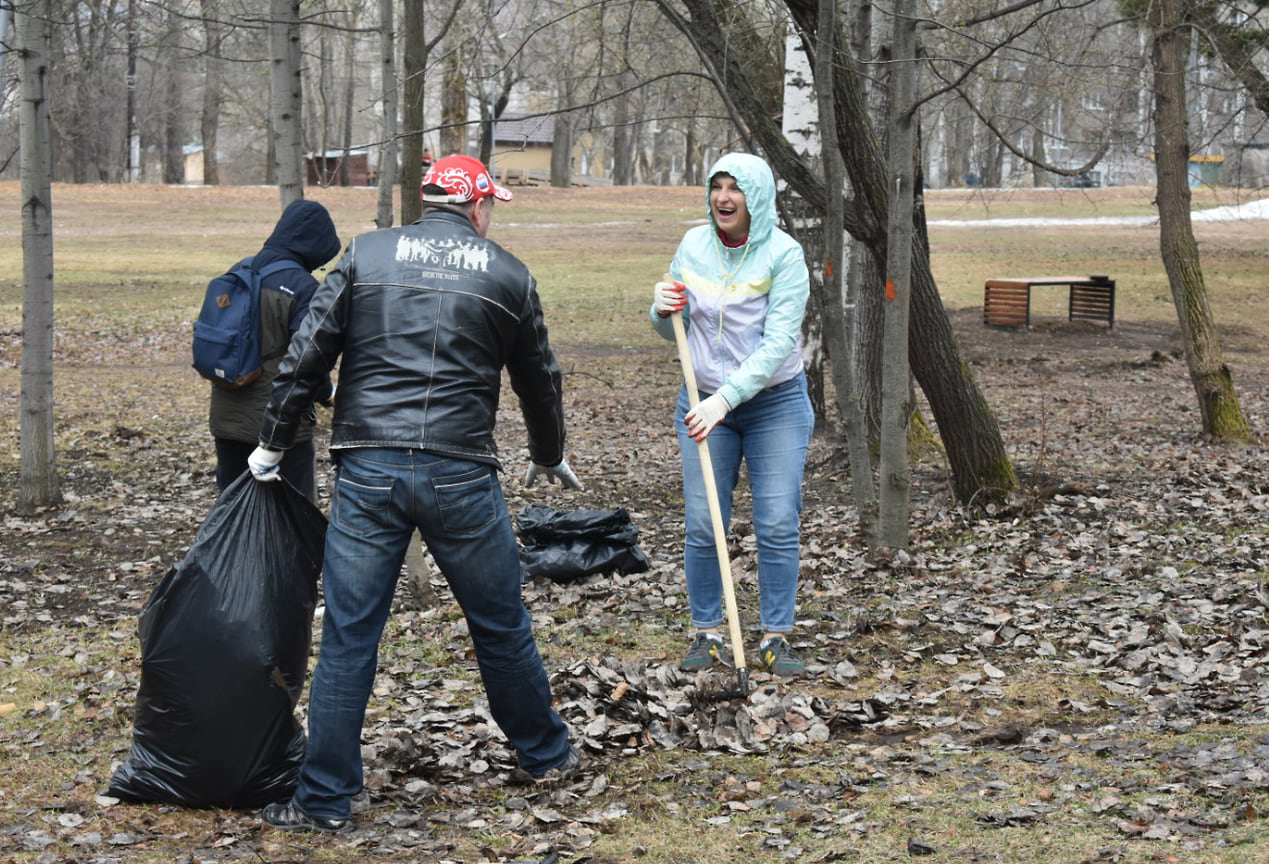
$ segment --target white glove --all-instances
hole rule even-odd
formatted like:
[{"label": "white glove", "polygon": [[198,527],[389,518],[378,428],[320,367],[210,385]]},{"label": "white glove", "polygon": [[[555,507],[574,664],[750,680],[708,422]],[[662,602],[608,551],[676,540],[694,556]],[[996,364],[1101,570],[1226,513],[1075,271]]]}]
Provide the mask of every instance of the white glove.
[{"label": "white glove", "polygon": [[278,467],[284,455],[283,451],[273,450],[258,446],[248,458],[248,466],[254,478],[265,483],[280,480]]},{"label": "white glove", "polygon": [[685,421],[690,437],[699,442],[705,438],[709,433],[726,415],[731,409],[730,403],[720,394],[716,393],[703,400],[686,414]]},{"label": "white glove", "polygon": [[660,281],[655,284],[653,309],[660,318],[668,318],[671,314],[681,311],[687,303],[686,286],[680,282],[674,282]]},{"label": "white glove", "polygon": [[566,461],[562,460],[558,465],[549,467],[531,461],[525,475],[524,482],[525,487],[531,487],[538,477],[543,477],[547,483],[554,484],[558,479],[562,487],[580,491],[584,488],[574,473],[569,467]]}]

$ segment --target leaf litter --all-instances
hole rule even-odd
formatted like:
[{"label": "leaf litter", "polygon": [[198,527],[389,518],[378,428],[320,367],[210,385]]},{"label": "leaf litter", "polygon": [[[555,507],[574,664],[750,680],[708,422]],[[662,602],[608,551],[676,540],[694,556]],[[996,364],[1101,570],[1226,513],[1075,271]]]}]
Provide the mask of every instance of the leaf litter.
[{"label": "leaf litter", "polygon": [[[462,619],[435,575],[436,604],[421,608],[403,584],[362,737],[367,778],[347,852],[403,860],[441,860],[456,849],[456,835],[477,832],[513,840],[483,852],[485,860],[538,859],[555,850],[582,862],[599,835],[614,833],[636,812],[633,783],[611,780],[620,763],[656,765],[654,781],[678,787],[676,802],[710,801],[712,825],[760,812],[774,856],[796,861],[804,853],[790,828],[797,823],[823,836],[873,830],[851,799],[886,787],[900,800],[921,779],[966,770],[954,757],[975,750],[1026,763],[1057,792],[1019,806],[1007,783],[966,775],[986,806],[965,816],[981,827],[1022,830],[1054,820],[1103,820],[1127,841],[1217,842],[1231,827],[1260,817],[1252,801],[1269,791],[1269,732],[1244,740],[1185,736],[1199,725],[1269,725],[1269,461],[1262,433],[1247,445],[1216,445],[1198,435],[1185,363],[1151,345],[1177,341],[1169,329],[1119,324],[1111,335],[1073,326],[1014,333],[980,330],[962,315],[968,356],[993,403],[1025,484],[1010,503],[986,513],[956,505],[938,459],[914,466],[910,547],[889,555],[872,555],[860,544],[842,452],[821,431],[808,460],[797,649],[810,661],[807,681],[785,683],[755,670],[749,698],[711,702],[710,691],[734,677],[728,667],[688,676],[675,665],[687,637],[676,452],[665,428],[677,372],[671,360],[563,348],[560,355],[592,371],[569,376],[570,462],[587,483],[586,493],[523,490],[514,468],[524,460],[513,405],[499,417],[510,509],[547,499],[556,507],[628,507],[653,566],[647,573],[525,583],[525,594],[561,712],[585,758],[582,772],[564,783],[516,785],[514,757],[487,712]],[[68,843],[83,862],[114,861],[163,834],[155,818],[83,791],[102,790],[124,752],[139,669],[117,648],[135,642],[135,617],[159,576],[182,555],[215,493],[201,414],[168,419],[156,405],[145,420],[103,425],[86,420],[58,431],[68,502],[36,517],[4,516],[0,536],[0,615],[13,652],[0,659],[6,677],[53,666],[72,669],[76,681],[58,701],[0,706],[0,748],[37,757],[50,746],[42,731],[68,711],[81,720],[73,741],[57,741],[86,766],[67,784],[63,804],[27,806],[11,792],[0,829],[0,851],[53,861],[40,850]],[[742,494],[729,539],[745,625],[756,606],[755,547]],[[251,859],[263,842],[253,813],[214,813],[215,860]],[[764,756],[782,778],[774,786],[714,765],[725,756]],[[1053,702],[1030,714],[1014,711],[1017,690],[1047,680]],[[1254,430],[1269,418],[1264,388],[1243,386],[1238,394]],[[1245,381],[1265,380],[1263,356],[1248,349],[1238,359]],[[1122,765],[1113,789],[1081,765],[1087,761]],[[1200,790],[1207,809],[1177,809],[1171,801],[1176,790]],[[934,855],[937,845],[913,836],[907,854]],[[1143,764],[1167,767],[1165,783],[1133,770]],[[51,636],[65,646],[55,661],[41,654]],[[1086,860],[1116,860],[1117,850],[1104,848]],[[90,643],[103,635],[115,653],[104,655]],[[122,474],[109,467],[120,452],[128,455]]]}]

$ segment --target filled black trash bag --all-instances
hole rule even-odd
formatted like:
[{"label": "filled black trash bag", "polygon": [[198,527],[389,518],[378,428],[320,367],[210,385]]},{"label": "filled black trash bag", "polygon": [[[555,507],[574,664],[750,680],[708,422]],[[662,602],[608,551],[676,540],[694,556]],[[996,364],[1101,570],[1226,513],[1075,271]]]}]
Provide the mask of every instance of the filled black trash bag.
[{"label": "filled black trash bag", "polygon": [[286,481],[259,483],[246,472],[215,501],[183,561],[171,568],[155,588],[138,618],[142,663],[130,753],[113,777],[107,794],[134,802],[161,802],[194,807],[254,808],[290,797],[307,739],[293,712],[305,683],[327,522],[321,511]]},{"label": "filled black trash bag", "polygon": [[520,556],[524,581],[540,576],[559,582],[566,582],[594,574],[614,571],[626,574],[647,571],[651,562],[637,545],[638,529],[631,521],[625,508],[560,511],[541,505],[525,505],[515,519],[521,545]]}]

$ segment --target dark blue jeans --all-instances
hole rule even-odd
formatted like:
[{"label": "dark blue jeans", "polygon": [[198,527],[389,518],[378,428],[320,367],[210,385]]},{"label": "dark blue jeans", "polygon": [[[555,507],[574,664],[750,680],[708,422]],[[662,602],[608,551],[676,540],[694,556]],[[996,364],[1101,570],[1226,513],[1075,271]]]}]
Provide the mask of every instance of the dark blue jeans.
[{"label": "dark blue jeans", "polygon": [[531,630],[530,618],[521,598],[521,572],[517,544],[495,469],[487,464],[456,460],[417,450],[390,448],[361,448],[335,451],[337,463],[322,578],[325,607],[318,658],[309,694],[307,749],[293,802],[315,817],[348,818],[352,798],[363,786],[360,739],[365,711],[377,670],[377,651],[407,547],[417,527],[466,617],[491,714],[514,748],[521,768],[536,776],[561,764],[570,753],[567,728],[551,706],[549,682]]}]

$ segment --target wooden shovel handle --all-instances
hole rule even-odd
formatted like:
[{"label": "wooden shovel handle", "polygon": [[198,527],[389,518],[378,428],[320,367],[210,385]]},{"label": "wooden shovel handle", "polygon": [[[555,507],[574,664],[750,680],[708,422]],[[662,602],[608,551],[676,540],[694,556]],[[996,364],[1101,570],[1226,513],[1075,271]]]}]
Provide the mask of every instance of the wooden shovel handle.
[{"label": "wooden shovel handle", "polygon": [[[700,462],[713,530],[722,584],[734,664],[738,671],[746,669],[741,630],[737,608],[724,527],[712,464],[706,437],[697,442]],[[686,339],[686,335],[681,313],[675,312],[671,316],[677,350],[685,381],[690,407],[695,409],[699,402],[699,397]]]}]

